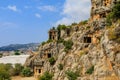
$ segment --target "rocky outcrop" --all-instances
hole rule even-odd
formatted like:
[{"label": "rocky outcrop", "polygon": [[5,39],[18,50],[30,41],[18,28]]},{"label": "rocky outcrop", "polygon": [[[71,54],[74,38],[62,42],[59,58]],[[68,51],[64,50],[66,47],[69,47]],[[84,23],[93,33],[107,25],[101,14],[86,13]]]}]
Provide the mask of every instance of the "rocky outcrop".
[{"label": "rocky outcrop", "polygon": [[[69,80],[68,77],[69,76],[65,73],[68,71],[71,71],[79,74],[79,77],[78,75],[77,80],[120,80],[120,43],[117,41],[120,41],[120,40],[114,40],[117,38],[111,39],[109,33],[111,29],[114,31],[114,35],[119,39],[120,36],[118,35],[120,34],[119,30],[120,25],[120,21],[117,22],[112,25],[114,27],[106,28],[105,21],[104,17],[106,17],[106,13],[110,11],[110,8],[113,2],[112,0],[92,0],[92,18],[95,19],[99,18],[98,21],[90,21],[86,23],[81,22],[81,23],[71,27],[72,28],[66,29],[61,31],[61,39],[56,41],[50,42],[40,46],[39,49],[38,54],[32,56],[25,62],[29,62],[27,66],[32,66],[32,68],[34,71],[34,73],[38,73],[37,76],[42,75],[44,72],[49,71],[49,72],[54,74],[53,79],[54,80]],[[66,49],[66,43],[64,43],[68,41],[71,40],[73,44],[71,48],[70,45],[71,47],[70,42],[68,45]],[[59,68],[60,64],[62,68]]]},{"label": "rocky outcrop", "polygon": [[[54,73],[53,80],[68,80],[66,73],[66,71],[70,70],[74,72],[79,71],[79,75],[80,75],[77,80],[111,80],[119,80],[120,78],[120,58],[119,60],[120,54],[120,44],[114,41],[109,40],[108,35],[108,30],[104,29],[100,29],[96,31],[92,28],[88,30],[86,30],[85,26],[78,26],[83,30],[75,31],[72,34],[72,35],[64,39],[65,40],[71,39],[73,42],[73,44],[72,49],[71,49],[67,52],[64,51],[65,45],[64,47],[63,43],[51,42],[44,45],[41,45],[39,48],[39,54],[38,54],[33,57],[31,56],[30,60],[28,60],[28,63],[30,63],[29,61],[33,62],[33,64],[28,64],[35,66],[35,63],[38,63],[40,67],[41,65],[42,73],[43,73],[47,71]],[[84,38],[86,35],[92,38],[90,43],[86,43],[84,42]],[[52,57],[56,58],[55,59],[55,64],[53,65],[50,64],[49,59]],[[93,66],[94,66],[94,71],[90,74],[85,73]],[[60,63],[61,64],[63,65],[63,69],[61,70],[60,71],[58,67]],[[50,52],[51,56],[47,56]],[[120,24],[117,23],[116,26]],[[40,63],[43,62],[42,64]]]}]

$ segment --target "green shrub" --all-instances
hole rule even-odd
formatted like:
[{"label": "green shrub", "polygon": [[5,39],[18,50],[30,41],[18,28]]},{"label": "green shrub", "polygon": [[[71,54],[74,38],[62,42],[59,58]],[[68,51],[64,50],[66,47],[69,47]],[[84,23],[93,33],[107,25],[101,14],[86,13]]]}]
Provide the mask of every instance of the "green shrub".
[{"label": "green shrub", "polygon": [[53,74],[48,73],[50,72],[46,72],[41,76],[40,76],[38,80],[52,80]]},{"label": "green shrub", "polygon": [[42,45],[46,44],[47,43],[43,41],[41,44]]},{"label": "green shrub", "polygon": [[17,51],[15,51],[15,55],[20,55],[20,53],[17,49]]},{"label": "green shrub", "polygon": [[27,67],[28,68],[24,68],[21,73],[23,76],[28,77],[32,75],[31,69]]},{"label": "green shrub", "polygon": [[112,15],[113,13],[112,18],[117,20],[118,19],[120,18],[120,1],[118,3],[117,1],[117,5],[116,3],[115,5],[112,9],[112,13],[111,11]]},{"label": "green shrub", "polygon": [[65,40],[61,38],[56,42],[59,43],[63,43],[64,41]]},{"label": "green shrub", "polygon": [[107,26],[111,26],[112,24],[112,15],[114,14],[110,13],[109,13],[106,18],[106,24]]},{"label": "green shrub", "polygon": [[16,65],[15,63],[14,74],[15,76],[20,75],[21,71],[22,71],[23,67],[22,65],[17,63]]},{"label": "green shrub", "polygon": [[70,80],[77,80],[77,77],[79,77],[79,73],[78,72],[74,72],[69,70],[67,72],[66,70],[67,78]]},{"label": "green shrub", "polygon": [[11,80],[9,73],[7,71],[3,70],[0,69],[0,80]]},{"label": "green shrub", "polygon": [[86,28],[87,30],[90,29],[90,26],[87,26]]},{"label": "green shrub", "polygon": [[58,67],[59,70],[63,70],[63,64],[59,64]]},{"label": "green shrub", "polygon": [[84,56],[82,55],[86,54],[85,50],[81,50],[83,51],[80,51],[80,56]]},{"label": "green shrub", "polygon": [[94,66],[92,66],[85,72],[88,74],[92,74],[94,71]]},{"label": "green shrub", "polygon": [[113,29],[110,29],[108,32],[108,39],[111,40],[115,40],[116,38],[115,34]]},{"label": "green shrub", "polygon": [[11,68],[9,67],[4,64],[0,64],[0,80],[11,80],[10,76],[11,78],[10,71],[7,69]]},{"label": "green shrub", "polygon": [[114,5],[112,9],[112,13],[111,11],[107,16],[107,20],[106,18],[107,27],[108,26],[112,25],[112,21],[118,21],[116,20],[120,19],[120,1],[118,2],[116,2],[118,3]]},{"label": "green shrub", "polygon": [[119,27],[113,28],[115,27],[111,28],[108,30],[108,39],[114,41],[118,42],[119,44],[120,42],[120,29],[119,31],[120,28]]},{"label": "green shrub", "polygon": [[81,21],[80,24],[83,25],[87,24],[88,20],[83,20],[85,21]]},{"label": "green shrub", "polygon": [[1,52],[0,54],[0,58],[2,58],[3,54]]},{"label": "green shrub", "polygon": [[77,25],[77,23],[73,22],[75,23],[70,24],[73,26]]},{"label": "green shrub", "polygon": [[56,62],[54,58],[55,57],[50,57],[52,58],[49,58],[50,65],[54,65],[55,61]]},{"label": "green shrub", "polygon": [[49,43],[54,41],[50,39],[46,42]]},{"label": "green shrub", "polygon": [[72,40],[67,40],[69,41],[64,41],[64,43],[63,43],[65,47],[65,51],[67,51],[71,49],[73,45],[73,44]]},{"label": "green shrub", "polygon": [[57,30],[64,30],[68,27],[66,25],[58,25]]}]

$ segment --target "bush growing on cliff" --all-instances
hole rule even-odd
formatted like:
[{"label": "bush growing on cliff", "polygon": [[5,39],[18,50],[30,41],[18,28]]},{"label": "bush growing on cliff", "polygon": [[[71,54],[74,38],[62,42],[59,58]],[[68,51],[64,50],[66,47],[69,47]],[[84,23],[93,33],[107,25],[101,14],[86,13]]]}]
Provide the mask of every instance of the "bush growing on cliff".
[{"label": "bush growing on cliff", "polygon": [[111,29],[111,27],[108,31],[108,39],[111,40],[115,41],[119,43],[120,43],[120,27],[117,27],[114,29],[115,28]]},{"label": "bush growing on cliff", "polygon": [[57,30],[64,30],[68,27],[66,25],[58,25]]},{"label": "bush growing on cliff", "polygon": [[65,40],[61,38],[56,42],[59,43],[63,43],[64,41]]},{"label": "bush growing on cliff", "polygon": [[54,65],[55,61],[55,59],[56,58],[52,57],[49,59],[50,65]]},{"label": "bush growing on cliff", "polygon": [[112,12],[109,13],[107,17],[107,20],[106,21],[108,26],[112,25],[112,21],[118,21],[116,20],[120,19],[120,1],[118,2],[116,2],[118,3],[114,5],[112,9]]},{"label": "bush growing on cliff", "polygon": [[58,67],[59,70],[63,70],[63,64],[59,64]]},{"label": "bush growing on cliff", "polygon": [[94,70],[94,66],[92,66],[85,72],[88,74],[92,74]]},{"label": "bush growing on cliff", "polygon": [[46,72],[41,76],[40,76],[38,80],[52,80],[53,74],[48,73],[50,72]]},{"label": "bush growing on cliff", "polygon": [[42,45],[46,44],[47,43],[43,41],[41,44]]},{"label": "bush growing on cliff", "polygon": [[73,44],[72,40],[67,40],[69,41],[64,41],[64,43],[63,43],[65,47],[65,51],[67,51],[71,49],[73,45]]},{"label": "bush growing on cliff", "polygon": [[70,80],[77,80],[77,77],[79,77],[79,73],[78,72],[74,72],[69,70],[67,72],[66,70],[67,78]]},{"label": "bush growing on cliff", "polygon": [[47,43],[53,42],[54,41],[50,39],[46,41],[48,42]]},{"label": "bush growing on cliff", "polygon": [[118,2],[117,3],[112,9],[112,13],[111,11],[112,15],[112,18],[116,20],[119,19],[120,19],[120,1]]},{"label": "bush growing on cliff", "polygon": [[83,25],[87,24],[88,22],[88,20],[83,20],[85,21],[81,21],[80,24]]}]

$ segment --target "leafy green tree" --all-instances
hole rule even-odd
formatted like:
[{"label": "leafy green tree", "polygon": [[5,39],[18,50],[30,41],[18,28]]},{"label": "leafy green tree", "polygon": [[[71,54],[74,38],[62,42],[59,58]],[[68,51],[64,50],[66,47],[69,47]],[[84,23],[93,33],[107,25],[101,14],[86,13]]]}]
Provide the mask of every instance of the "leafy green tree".
[{"label": "leafy green tree", "polygon": [[50,72],[46,72],[41,76],[40,76],[38,80],[52,80],[53,74],[48,73]]},{"label": "leafy green tree", "polygon": [[21,73],[22,75],[28,77],[32,75],[31,69],[27,67],[23,69]]}]

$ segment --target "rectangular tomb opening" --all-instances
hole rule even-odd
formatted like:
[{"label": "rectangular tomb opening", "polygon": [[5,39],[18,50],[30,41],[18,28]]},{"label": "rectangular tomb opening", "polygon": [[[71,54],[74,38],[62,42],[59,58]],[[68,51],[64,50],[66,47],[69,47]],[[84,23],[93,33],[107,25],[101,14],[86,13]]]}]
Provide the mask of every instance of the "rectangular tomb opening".
[{"label": "rectangular tomb opening", "polygon": [[51,58],[51,54],[49,53],[47,54],[48,58]]},{"label": "rectangular tomb opening", "polygon": [[84,43],[91,43],[92,41],[91,37],[84,37]]}]

